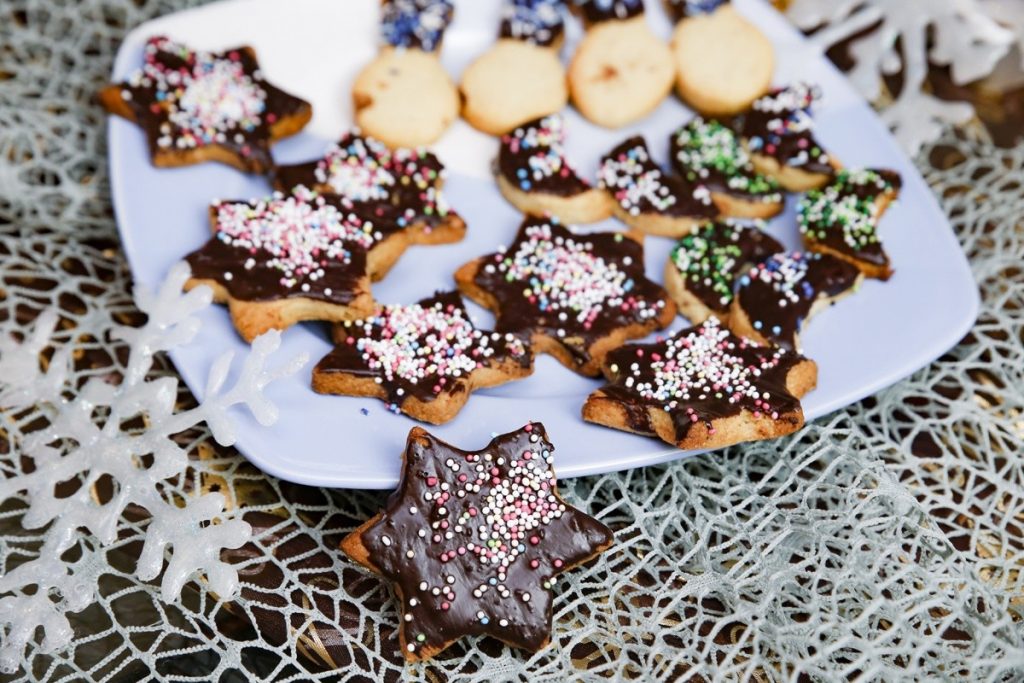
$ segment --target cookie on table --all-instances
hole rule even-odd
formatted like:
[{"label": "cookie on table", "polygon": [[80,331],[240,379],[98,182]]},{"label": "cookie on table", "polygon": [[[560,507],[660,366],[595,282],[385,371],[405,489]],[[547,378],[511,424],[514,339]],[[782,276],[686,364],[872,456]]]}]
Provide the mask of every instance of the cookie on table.
[{"label": "cookie on table", "polygon": [[318,363],[313,372],[313,389],[318,393],[374,397],[387,402],[392,410],[425,422],[440,424],[451,420],[463,407],[474,390],[498,385],[530,375],[533,369],[533,356],[524,339],[514,334],[483,331],[473,325],[457,292],[436,294],[413,305],[386,305],[359,321],[346,321],[334,329],[335,348]]},{"label": "cookie on table", "polygon": [[596,376],[606,353],[630,339],[639,338],[669,325],[676,314],[676,308],[663,288],[645,277],[642,244],[620,233],[575,234],[555,221],[528,216],[509,248],[464,264],[454,275],[459,289],[471,299],[491,310],[496,316],[496,330],[530,335],[535,352],[551,354],[567,367],[586,376]]},{"label": "cookie on table", "polygon": [[764,224],[759,221],[748,223],[727,219],[715,222],[681,238],[671,251],[665,272],[665,286],[683,316],[696,325],[713,316],[721,320],[727,320],[733,298],[736,276],[772,255],[785,251],[783,245],[763,231]]},{"label": "cookie on table", "polygon": [[246,342],[271,329],[283,330],[298,322],[310,320],[337,321],[361,317],[373,311],[367,253],[377,240],[377,233],[363,219],[323,196],[301,190],[290,196],[278,194],[266,200],[254,202],[215,202],[210,209],[213,236],[204,246],[185,257],[193,271],[187,289],[203,284],[212,287],[215,301],[227,304],[234,325]]},{"label": "cookie on table", "polygon": [[737,334],[751,338],[758,342],[800,351],[799,335],[806,322],[816,314],[857,289],[864,277],[855,266],[832,256],[811,252],[793,252],[786,254],[776,254],[755,265],[738,279],[738,285],[730,308],[729,326]]},{"label": "cookie on table", "polygon": [[392,147],[414,147],[435,142],[458,116],[460,104],[458,92],[437,56],[445,30],[453,17],[453,6],[450,0],[381,0],[381,33],[384,45],[378,56],[357,75],[352,92],[356,122],[365,132]]},{"label": "cookie on table", "polygon": [[525,214],[540,215],[549,214],[564,223],[587,223],[602,220],[611,215],[613,202],[607,193],[595,187],[581,177],[567,159],[564,147],[564,124],[561,115],[555,114],[524,124],[502,136],[495,168],[498,187],[507,200]]},{"label": "cookie on table", "polygon": [[143,67],[131,74],[126,82],[109,85],[100,91],[97,99],[107,111],[138,124],[144,130],[154,166],[175,167],[210,161],[222,162],[246,172],[264,173],[272,169],[271,143],[299,132],[313,116],[310,104],[277,88],[264,78],[252,47],[240,47],[218,53],[194,50],[163,36],[149,38],[146,44]]},{"label": "cookie on table", "polygon": [[599,174],[600,185],[614,198],[613,213],[629,226],[648,234],[673,237],[678,237],[693,231],[718,216],[718,211],[706,186],[664,172],[651,157],[643,136],[634,136],[621,143],[602,158]]},{"label": "cookie on table", "polygon": [[407,661],[420,661],[433,657],[463,636],[489,635],[517,648],[538,651],[550,643],[554,578],[596,556],[612,545],[613,533],[604,524],[566,503],[560,495],[552,463],[554,450],[541,423],[531,423],[516,431],[495,437],[484,449],[469,452],[445,443],[419,427],[410,430],[398,487],[382,510],[341,541],[341,549],[354,561],[385,578],[393,588],[400,613],[399,640]]},{"label": "cookie on table", "polygon": [[338,142],[331,144],[320,159],[300,164],[280,166],[275,171],[274,182],[278,189],[287,192],[297,187],[309,187],[319,192],[339,195],[352,201],[361,213],[375,218],[378,224],[391,223],[402,229],[401,248],[387,248],[380,244],[370,266],[374,280],[382,278],[409,244],[440,244],[456,242],[464,237],[466,229],[464,221],[449,205],[442,192],[446,171],[439,159],[425,148],[400,148],[392,150],[379,141],[356,130],[346,133]]},{"label": "cookie on table", "polygon": [[898,196],[901,185],[900,174],[890,170],[858,169],[839,171],[832,182],[820,190],[813,190],[800,200],[797,208],[798,223],[805,247],[809,250],[831,255],[853,264],[867,277],[886,280],[893,274],[889,258],[880,241],[877,233],[878,223],[888,207]]},{"label": "cookie on table", "polygon": [[718,121],[696,117],[671,135],[671,164],[676,173],[694,183],[700,183],[708,188],[712,200],[722,215],[741,218],[771,218],[784,209],[784,198],[778,183],[756,171],[747,152],[733,131]]},{"label": "cookie on table", "polygon": [[671,91],[674,75],[673,58],[668,46],[650,30],[644,18],[642,0],[576,0],[575,6],[589,28],[579,44],[569,66],[568,79],[571,99],[576,108],[589,120],[604,127],[617,128],[636,121],[650,114]]},{"label": "cookie on table", "polygon": [[679,331],[659,343],[626,345],[609,354],[603,371],[609,383],[589,396],[583,408],[583,419],[624,431],[653,436],[682,449],[716,448],[742,442],[776,438],[796,431],[805,423],[800,399],[816,387],[817,364],[789,350],[760,344],[732,333],[712,316],[700,325]]},{"label": "cookie on table", "polygon": [[504,0],[500,37],[491,48],[469,65],[463,73],[460,87],[463,118],[477,129],[492,135],[501,135],[524,123],[561,110],[569,100],[565,71],[559,58],[558,49],[564,34],[564,0]]},{"label": "cookie on table", "polygon": [[774,47],[762,32],[733,8],[729,0],[666,0],[665,4],[676,24],[670,44],[676,67],[676,89],[682,99],[698,111],[709,116],[731,116],[746,110],[755,99],[766,93],[771,85],[775,60]]},{"label": "cookie on table", "polygon": [[786,191],[801,192],[820,187],[829,181],[840,166],[838,160],[831,156],[814,137],[814,124],[810,109],[820,97],[819,88],[803,83],[797,83],[784,88],[779,88],[756,100],[742,117],[741,135],[751,156],[752,163],[757,171],[776,180]]}]

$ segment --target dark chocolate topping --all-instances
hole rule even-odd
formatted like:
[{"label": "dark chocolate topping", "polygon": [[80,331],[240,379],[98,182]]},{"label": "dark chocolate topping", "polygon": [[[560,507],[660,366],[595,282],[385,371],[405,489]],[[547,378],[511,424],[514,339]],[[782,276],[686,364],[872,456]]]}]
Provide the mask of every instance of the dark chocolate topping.
[{"label": "dark chocolate topping", "polygon": [[320,373],[338,372],[375,379],[387,393],[389,402],[398,406],[411,396],[428,402],[442,393],[455,394],[468,391],[466,380],[473,370],[512,361],[524,368],[530,367],[533,357],[523,339],[513,334],[483,331],[474,328],[458,292],[438,293],[411,306],[393,305],[383,307],[372,317],[358,321],[347,321],[337,328],[335,348],[321,360],[316,369]]},{"label": "dark chocolate topping", "polygon": [[738,221],[726,220],[709,225],[680,239],[672,251],[671,260],[685,282],[686,289],[712,310],[722,314],[726,313],[732,300],[735,278],[742,271],[772,255],[784,251],[784,246],[760,229],[765,224],[758,222],[746,225]]},{"label": "dark chocolate topping", "polygon": [[214,280],[224,286],[234,299],[249,301],[265,301],[285,298],[304,297],[337,304],[348,304],[363,288],[367,274],[367,252],[397,229],[393,221],[379,220],[366,208],[336,196],[321,196],[302,187],[289,197],[279,193],[260,201],[219,201],[211,205],[210,212],[214,235],[204,246],[187,257],[194,277]]},{"label": "dark chocolate topping", "polygon": [[439,48],[445,31],[452,20],[454,9],[451,0],[382,0],[380,25],[382,40],[389,45],[402,48],[416,48],[429,52],[434,51]]},{"label": "dark chocolate topping", "polygon": [[787,374],[804,358],[790,351],[760,344],[733,334],[713,316],[701,325],[679,331],[663,341],[649,344],[628,344],[609,353],[604,370],[609,383],[599,390],[626,408],[631,430],[646,434],[656,434],[646,409],[651,408],[666,412],[672,418],[677,442],[685,438],[694,424],[702,421],[711,431],[715,420],[735,416],[744,411],[785,420],[787,414],[800,409],[800,401],[787,390]]},{"label": "dark chocolate topping", "polygon": [[410,433],[400,484],[376,522],[359,537],[374,568],[393,584],[401,604],[403,641],[411,656],[424,649],[429,655],[464,635],[491,635],[518,647],[536,651],[550,638],[553,577],[596,554],[613,542],[612,531],[588,515],[564,503],[558,495],[552,463],[553,449],[541,424],[535,422],[518,431],[495,437],[487,447],[477,452],[458,449],[417,428]]},{"label": "dark chocolate topping", "polygon": [[711,200],[708,188],[676,176],[666,174],[653,160],[642,136],[634,136],[621,143],[602,158],[599,176],[602,186],[608,190],[625,211],[635,214],[651,213],[675,217],[714,218],[718,212]]},{"label": "dark chocolate topping", "polygon": [[673,21],[677,21],[689,17],[712,13],[721,6],[729,3],[729,0],[665,0],[666,7]]},{"label": "dark chocolate topping", "polygon": [[523,223],[515,240],[507,250],[485,257],[474,282],[495,297],[498,306],[496,327],[498,331],[545,335],[559,342],[570,352],[579,366],[591,360],[591,348],[594,343],[625,326],[642,325],[646,333],[662,327],[658,320],[668,302],[668,295],[660,286],[644,277],[643,246],[619,233],[574,234],[560,224],[529,216]]},{"label": "dark chocolate topping", "polygon": [[748,154],[732,130],[719,122],[697,117],[671,135],[671,164],[676,173],[691,182],[705,185],[713,192],[731,195],[749,201],[781,202],[783,197],[776,181],[756,173]]},{"label": "dark chocolate topping", "polygon": [[790,349],[795,348],[796,336],[814,303],[821,297],[832,298],[848,290],[858,282],[859,271],[856,267],[840,259],[816,253],[796,252],[789,254],[775,255],[756,265],[745,275],[740,277],[736,297],[756,330],[775,345]]},{"label": "dark chocolate topping", "polygon": [[502,10],[502,19],[499,37],[521,40],[540,46],[550,46],[560,40],[564,32],[564,0],[505,0]]},{"label": "dark chocolate topping", "polygon": [[818,88],[800,82],[789,87],[776,89],[755,101],[750,109],[743,115],[741,130],[751,152],[776,158],[783,166],[795,167],[811,173],[832,174],[834,170],[828,154],[813,136],[813,121],[811,117],[811,107],[820,97]]},{"label": "dark chocolate topping", "polygon": [[644,10],[643,0],[574,0],[574,7],[581,13],[586,24],[590,25],[609,20],[623,20],[642,14]]},{"label": "dark chocolate topping", "polygon": [[159,35],[146,41],[144,68],[131,75],[128,81],[120,84],[122,99],[133,110],[137,122],[145,132],[151,152],[163,151],[183,153],[212,146],[223,148],[239,157],[251,172],[268,171],[274,164],[270,153],[271,129],[275,122],[309,108],[309,104],[273,86],[264,79],[251,48],[242,47],[218,53],[191,50]]},{"label": "dark chocolate topping", "polygon": [[521,125],[511,132],[502,136],[496,166],[499,173],[512,185],[525,192],[536,192],[568,197],[585,192],[593,188],[580,177],[566,159],[564,147],[564,125],[561,116],[554,114]]},{"label": "dark chocolate topping", "polygon": [[862,261],[878,265],[886,265],[890,262],[877,236],[878,203],[883,196],[898,193],[901,183],[900,175],[892,170],[841,170],[826,188],[809,191],[798,205],[798,224],[807,242],[816,242]]}]

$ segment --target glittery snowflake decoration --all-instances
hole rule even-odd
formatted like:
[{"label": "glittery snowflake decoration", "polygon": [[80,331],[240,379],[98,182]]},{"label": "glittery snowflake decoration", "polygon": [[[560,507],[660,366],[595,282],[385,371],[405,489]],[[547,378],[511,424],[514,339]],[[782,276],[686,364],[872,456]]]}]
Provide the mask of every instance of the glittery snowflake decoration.
[{"label": "glittery snowflake decoration", "polygon": [[[183,294],[182,287],[190,275],[188,265],[179,263],[155,295],[139,287],[135,294],[136,304],[149,318],[142,327],[116,327],[116,336],[128,346],[127,368],[119,386],[94,377],[78,388],[71,380],[72,345],[56,349],[48,363],[40,364],[41,353],[51,345],[59,314],[51,309],[41,314],[23,340],[17,342],[6,329],[0,336],[0,408],[9,417],[31,409],[45,417],[46,424],[13,446],[15,455],[30,459],[35,466],[0,482],[0,503],[20,494],[28,503],[21,522],[26,529],[48,528],[38,552],[0,578],[0,670],[14,672],[26,645],[40,626],[44,631],[43,651],[55,651],[67,645],[74,636],[66,614],[81,611],[93,602],[104,560],[101,549],[117,541],[129,506],[143,507],[151,516],[134,573],[145,581],[161,578],[162,599],[175,601],[188,580],[202,575],[216,594],[228,599],[238,588],[237,570],[220,559],[222,549],[240,547],[252,537],[249,524],[226,513],[224,496],[213,492],[177,501],[162,488],[165,480],[183,477],[189,465],[188,453],[171,438],[205,421],[219,444],[230,445],[235,439],[230,409],[244,405],[263,426],[275,422],[278,410],[262,393],[267,384],[298,371],[308,360],[301,356],[279,368],[267,369],[267,359],[280,347],[280,333],[273,331],[256,338],[233,386],[225,386],[233,354],[227,351],[212,365],[203,400],[193,408],[177,411],[178,380],[169,376],[147,381],[155,354],[190,343],[200,328],[195,314],[211,302],[211,291],[204,286]],[[57,485],[72,480],[82,483],[74,494],[58,496]],[[103,477],[115,482],[110,496],[97,495],[96,483]],[[71,547],[82,549],[69,560],[66,554]]]},{"label": "glittery snowflake decoration", "polygon": [[[974,109],[969,103],[944,101],[924,92],[929,62],[950,67],[953,81],[960,86],[988,75],[1014,42],[1013,32],[989,17],[977,0],[794,0],[786,12],[801,29],[822,28],[811,37],[811,42],[822,51],[853,37],[849,46],[850,54],[856,64],[848,76],[861,93],[871,101],[879,100],[882,76],[903,72],[903,86],[893,102],[880,113],[905,150],[914,155],[925,143],[938,137],[946,125],[962,123],[973,117]],[[857,34],[873,27],[866,35],[853,38]]]}]

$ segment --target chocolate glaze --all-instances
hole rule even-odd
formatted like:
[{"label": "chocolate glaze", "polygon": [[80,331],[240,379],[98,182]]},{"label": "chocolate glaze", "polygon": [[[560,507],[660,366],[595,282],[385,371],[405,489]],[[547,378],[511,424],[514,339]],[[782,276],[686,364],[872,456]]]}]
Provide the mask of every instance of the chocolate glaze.
[{"label": "chocolate glaze", "polygon": [[623,20],[643,14],[644,8],[642,0],[574,0],[574,7],[582,16],[588,26],[600,22],[612,20]]},{"label": "chocolate glaze", "polygon": [[[772,343],[787,349],[795,349],[796,338],[809,311],[818,299],[836,297],[853,287],[858,281],[859,271],[856,267],[840,259],[827,255],[803,252],[770,257],[740,278],[736,296],[738,304],[742,307],[759,333]],[[792,279],[781,276],[795,267],[802,269],[805,265],[806,271],[802,278]],[[759,271],[771,276],[771,282],[766,282],[755,275]],[[779,305],[785,299],[785,305]]]},{"label": "chocolate glaze", "polygon": [[665,0],[665,6],[673,21],[677,22],[682,19],[694,16],[712,13],[724,4],[728,4],[730,0]]},{"label": "chocolate glaze", "polygon": [[[515,130],[502,136],[495,170],[512,185],[525,192],[535,192],[568,197],[588,191],[593,187],[578,175],[567,161],[564,154],[562,125],[561,118],[556,114],[537,119],[521,125]],[[561,165],[556,172],[551,166],[554,159]]]},{"label": "chocolate glaze", "polygon": [[[634,136],[624,141],[602,157],[600,176],[603,185],[615,198],[623,209],[628,210],[635,204],[641,214],[648,213],[684,218],[715,218],[719,212],[711,201],[706,188],[679,177],[665,173],[652,159],[643,136]],[[635,197],[629,194],[630,190],[643,175],[658,173],[658,181],[665,189],[665,197],[675,197],[674,202],[665,207],[656,206],[645,194]],[[628,157],[635,160],[629,171],[609,171],[609,164],[624,162]],[[626,180],[632,183],[624,187],[620,186],[617,181]]]},{"label": "chocolate glaze", "polygon": [[[712,429],[714,421],[738,415],[745,410],[754,413],[776,415],[778,419],[788,419],[785,414],[800,410],[800,401],[787,390],[787,374],[805,358],[790,351],[761,345],[733,334],[721,326],[717,319],[713,318],[701,325],[681,330],[662,341],[648,344],[628,344],[609,353],[603,370],[609,382],[599,391],[617,402],[626,410],[628,427],[635,432],[651,435],[656,434],[648,413],[650,408],[665,412],[672,419],[676,443],[685,439],[694,425],[699,422]],[[737,390],[735,380],[729,383],[735,392],[713,395],[698,383],[706,370],[703,366],[697,368],[692,376],[680,384],[680,391],[690,391],[690,398],[672,397],[678,404],[666,410],[667,401],[639,394],[638,386],[656,387],[659,382],[659,368],[664,372],[663,363],[674,361],[680,362],[680,356],[691,348],[698,348],[702,335],[708,335],[719,343],[728,345],[732,363],[741,368],[759,368],[758,373],[752,376],[750,384],[757,389],[758,402],[747,392]],[[759,399],[768,392],[768,408]]]},{"label": "chocolate glaze", "polygon": [[[853,196],[869,205],[873,204],[886,191],[898,193],[901,187],[901,178],[895,171],[880,169],[874,170],[887,185],[887,189],[879,188],[875,183],[863,184],[848,181],[849,173],[840,171],[829,187],[809,192],[797,211],[801,214],[801,230],[808,241],[822,244],[840,253],[847,254],[859,260],[882,266],[889,264],[889,258],[878,240],[865,242],[855,248],[845,241],[843,225],[826,220],[809,221],[805,226],[803,219],[804,214],[803,210],[804,203],[812,201],[822,193],[832,188],[839,192],[839,197]],[[865,210],[871,210],[866,205]]]},{"label": "chocolate glaze", "polygon": [[[400,48],[414,48],[430,52],[437,50],[440,46],[444,34],[453,17],[454,9],[451,0],[382,0],[380,21],[381,37],[385,44]],[[424,21],[425,16],[430,18]]]},{"label": "chocolate glaze", "polygon": [[[784,251],[783,245],[756,226],[747,226],[735,221],[718,221],[678,240],[672,254],[672,260],[684,281],[687,290],[712,310],[720,314],[725,314],[732,299],[734,282],[737,274],[772,255]],[[679,252],[684,252],[689,255],[689,268],[686,272],[680,267]]]},{"label": "chocolate glaze", "polygon": [[[515,239],[506,251],[486,256],[476,275],[475,284],[492,295],[497,300],[496,329],[501,332],[511,332],[546,336],[560,343],[572,356],[579,367],[592,360],[591,348],[594,343],[627,326],[641,324],[646,329],[639,336],[659,328],[658,315],[667,303],[668,295],[662,287],[645,277],[643,246],[636,241],[614,233],[597,233],[574,235],[564,226],[532,216],[525,219]],[[624,273],[632,284],[625,296],[638,304],[626,310],[605,300],[601,309],[585,322],[579,320],[580,313],[566,305],[558,306],[557,301],[562,292],[552,291],[545,293],[554,304],[543,310],[535,297],[531,299],[524,295],[524,289],[535,285],[530,281],[547,283],[552,279],[549,274],[537,274],[526,279],[508,278],[508,269],[503,263],[507,258],[512,259],[537,228],[550,230],[550,239],[578,245],[588,245],[584,252],[605,262],[606,266],[614,265],[616,271]],[[608,280],[609,275],[592,275],[595,279]],[[577,276],[573,284],[585,285]],[[565,320],[559,319],[564,312]]]},{"label": "chocolate glaze", "polygon": [[796,167],[807,172],[832,175],[836,169],[829,163],[828,154],[813,136],[813,124],[811,120],[811,106],[820,96],[817,88],[803,84],[795,84],[788,87],[775,89],[755,102],[740,119],[740,130],[752,153],[773,157],[783,166]]},{"label": "chocolate glaze", "polygon": [[[240,47],[211,54],[214,59],[237,61],[243,66],[244,71],[265,94],[265,110],[259,118],[259,123],[251,129],[231,128],[223,141],[204,145],[224,148],[239,157],[251,172],[266,172],[274,166],[270,151],[272,118],[275,122],[296,115],[310,107],[308,103],[283,91],[262,78],[255,52],[250,47]],[[167,110],[157,101],[157,88],[153,85],[123,83],[118,84],[122,91],[130,93],[130,98],[124,102],[133,111],[137,124],[144,130],[151,153],[163,151],[181,152],[176,147],[162,148],[157,141],[163,136],[161,125],[168,122]],[[168,44],[166,38],[157,36],[149,39],[147,45],[156,51],[151,58],[169,69],[191,72],[196,60],[196,54],[191,51],[187,57],[157,47]]]},{"label": "chocolate glaze", "polygon": [[564,0],[504,0],[502,11],[502,19],[499,37],[521,40],[540,46],[551,46],[560,41],[564,33]]},{"label": "chocolate glaze", "polygon": [[670,139],[670,163],[677,174],[691,182],[705,185],[711,192],[725,194],[749,201],[782,202],[781,190],[776,182],[756,172],[748,155],[731,129],[716,121],[697,117],[673,133]]},{"label": "chocolate glaze", "polygon": [[[551,464],[552,448],[542,425],[535,422],[515,432],[496,437],[481,451],[465,451],[454,447],[417,428],[410,432],[400,484],[375,522],[359,536],[372,567],[393,584],[401,602],[403,641],[411,658],[419,651],[437,652],[464,635],[491,635],[522,649],[538,650],[550,639],[553,577],[600,552],[614,540],[611,530],[588,515],[560,501]],[[537,495],[535,512],[494,499],[505,492],[519,500],[528,495]],[[472,550],[456,551],[471,545],[504,558],[500,563],[486,563]],[[499,504],[513,519],[491,521],[486,511]],[[481,532],[485,530],[500,546],[489,546]],[[510,536],[518,526],[524,537],[519,541]],[[517,468],[532,475],[518,480]],[[441,485],[446,483],[449,498],[443,499]],[[433,594],[434,587],[454,593]],[[479,484],[479,491],[468,489],[467,484]]]},{"label": "chocolate glaze", "polygon": [[[435,386],[439,386],[440,375],[431,374],[418,378],[416,383],[396,375],[389,381],[382,370],[370,367],[357,345],[361,338],[374,338],[381,333],[381,326],[376,324],[372,326],[373,334],[367,335],[361,321],[337,328],[335,338],[338,343],[316,366],[315,373],[341,373],[368,378],[381,378],[380,386],[387,393],[389,402],[399,406],[411,396],[423,401],[432,401],[441,393],[456,394],[468,391],[466,380],[468,373],[459,378],[448,377],[440,392],[434,390]],[[493,366],[513,360],[520,368],[529,368],[532,364],[532,354],[524,340],[518,336],[478,331],[487,338],[487,347],[494,350],[494,355],[480,359],[485,366]],[[422,308],[438,307],[442,310],[461,312],[463,320],[470,321],[460,295],[456,292],[439,292],[418,302]],[[428,348],[435,343],[425,335],[417,339],[419,347]],[[431,334],[437,334],[437,330],[431,330]]]}]

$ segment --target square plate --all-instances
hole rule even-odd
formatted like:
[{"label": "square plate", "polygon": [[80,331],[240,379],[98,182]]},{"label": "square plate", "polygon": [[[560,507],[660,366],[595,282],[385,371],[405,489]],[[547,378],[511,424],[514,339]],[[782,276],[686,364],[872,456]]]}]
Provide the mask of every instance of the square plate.
[{"label": "square plate", "polygon": [[[819,363],[819,387],[803,400],[807,419],[814,419],[863,398],[926,365],[961,339],[975,321],[979,299],[970,269],[946,219],[921,176],[874,113],[833,66],[763,0],[735,0],[735,5],[770,37],[777,51],[776,84],[801,79],[821,85],[824,99],[816,111],[819,140],[846,165],[896,168],[905,180],[900,201],[889,210],[879,230],[897,272],[889,282],[867,281],[859,292],[814,319],[802,334],[804,353]],[[269,80],[314,104],[314,119],[304,132],[273,147],[278,163],[294,163],[315,158],[352,123],[349,89],[356,74],[376,53],[378,0],[230,0],[156,19],[135,29],[126,39],[117,56],[112,80],[119,81],[140,66],[145,39],[163,33],[197,48],[220,49],[248,43],[256,49]],[[311,367],[269,388],[268,396],[282,408],[279,422],[267,429],[239,411],[237,449],[263,471],[294,482],[332,487],[387,488],[397,483],[401,450],[413,420],[391,414],[375,399],[317,395],[309,388]],[[212,163],[177,169],[153,168],[139,127],[110,116],[109,146],[114,204],[126,253],[136,282],[155,288],[174,263],[208,239],[207,206],[212,199],[259,197],[271,192],[267,180]],[[477,393],[453,422],[430,430],[464,448],[481,448],[494,432],[507,432],[531,420],[543,420],[558,449],[557,472],[562,477],[599,473],[667,461],[691,455],[652,439],[584,423],[579,415],[584,397],[601,382],[577,376],[548,356],[540,356],[533,377]],[[433,148],[450,170],[446,195],[468,224],[468,237],[458,244],[412,248],[373,293],[379,302],[411,303],[439,289],[452,289],[455,267],[512,239],[522,218],[500,195],[488,172],[498,142],[458,120]],[[565,111],[569,153],[582,173],[594,177],[600,155],[631,134],[644,133],[658,161],[666,161],[669,134],[693,115],[674,95],[640,123],[613,132],[590,124],[570,108]],[[499,0],[461,0],[446,36],[441,59],[456,80],[466,64],[491,46],[498,27]],[[215,358],[227,348],[244,352],[247,346],[234,331],[225,307],[214,305],[201,314],[203,327],[194,343],[170,354],[188,386],[201,398],[207,374]],[[314,363],[330,349],[325,325],[304,323],[284,333],[283,356],[307,351]],[[647,275],[658,282],[673,241],[648,236],[646,246]],[[800,246],[791,196],[785,213],[771,222],[770,232],[790,247]],[[658,1],[648,0],[647,19],[656,33],[667,38],[672,28]],[[570,20],[563,57],[569,57],[582,29]],[[490,326],[491,314],[469,304],[479,324]],[[611,219],[596,228],[622,227]],[[681,317],[671,329],[687,326]]]}]

